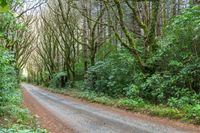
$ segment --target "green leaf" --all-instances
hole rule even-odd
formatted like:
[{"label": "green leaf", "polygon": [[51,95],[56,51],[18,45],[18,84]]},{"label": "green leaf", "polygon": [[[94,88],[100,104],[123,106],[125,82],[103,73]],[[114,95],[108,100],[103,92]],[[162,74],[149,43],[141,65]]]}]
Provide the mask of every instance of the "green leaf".
[{"label": "green leaf", "polygon": [[4,7],[5,6],[7,5],[7,1],[5,0],[0,0],[0,6]]},{"label": "green leaf", "polygon": [[9,5],[6,0],[0,0],[0,13],[8,12],[9,10]]},{"label": "green leaf", "polygon": [[9,6],[7,5],[5,6],[0,6],[0,13],[4,13],[9,11]]}]

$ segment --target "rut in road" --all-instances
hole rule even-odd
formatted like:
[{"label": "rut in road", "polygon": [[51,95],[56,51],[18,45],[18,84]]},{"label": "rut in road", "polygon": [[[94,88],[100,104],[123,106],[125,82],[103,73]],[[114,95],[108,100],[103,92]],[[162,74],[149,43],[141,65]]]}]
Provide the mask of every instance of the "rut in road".
[{"label": "rut in road", "polygon": [[151,133],[149,132],[158,133],[177,133],[196,132],[192,130],[179,127],[172,127],[153,122],[130,117],[122,115],[122,114],[110,112],[110,111],[98,108],[92,106],[79,103],[69,99],[64,98],[54,94],[40,89],[32,85],[28,84],[22,84],[22,87],[36,100],[46,109],[56,116],[59,119],[69,127],[76,133]]}]

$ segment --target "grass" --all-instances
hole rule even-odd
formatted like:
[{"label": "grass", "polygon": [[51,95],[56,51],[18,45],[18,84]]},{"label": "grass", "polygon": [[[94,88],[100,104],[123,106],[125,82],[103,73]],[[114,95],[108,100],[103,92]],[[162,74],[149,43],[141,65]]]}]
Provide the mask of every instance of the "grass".
[{"label": "grass", "polygon": [[48,132],[44,129],[40,129],[39,126],[39,125],[34,115],[33,117],[28,110],[22,106],[22,93],[19,88],[17,89],[16,87],[12,93],[12,97],[10,97],[10,101],[8,102],[2,102],[0,105],[0,133],[39,133],[44,133]]},{"label": "grass", "polygon": [[126,98],[116,99],[98,94],[94,92],[87,91],[75,89],[60,89],[44,88],[52,92],[66,95],[86,100],[90,102],[97,103],[109,106],[111,106],[127,110],[135,112],[140,112],[148,115],[160,117],[172,119],[181,121],[182,122],[190,123],[199,125],[200,123],[200,108],[199,104],[197,107],[191,107],[191,106],[185,109],[179,109],[171,107],[169,107],[165,105],[156,105],[146,102],[141,99],[130,99]]},{"label": "grass", "polygon": [[39,125],[35,117],[35,116],[30,115],[30,112],[25,108],[18,106],[12,106],[12,110],[10,107],[6,107],[6,108],[10,108],[10,110],[8,110],[6,114],[3,115],[0,119],[0,133],[33,133],[44,133],[48,132],[44,129],[40,129],[39,126]]}]

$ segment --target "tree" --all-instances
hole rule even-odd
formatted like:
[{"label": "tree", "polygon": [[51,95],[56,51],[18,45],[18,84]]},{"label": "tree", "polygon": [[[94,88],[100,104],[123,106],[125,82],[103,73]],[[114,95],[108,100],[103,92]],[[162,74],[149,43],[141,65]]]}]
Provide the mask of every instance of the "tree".
[{"label": "tree", "polygon": [[[119,34],[117,30],[112,25],[113,30],[115,33],[115,34],[120,41],[122,45],[123,46],[130,51],[130,53],[134,56],[138,63],[138,64],[143,71],[146,71],[147,66],[146,66],[145,62],[148,56],[154,48],[153,46],[156,35],[156,29],[158,18],[158,14],[160,5],[160,1],[152,1],[152,14],[149,14],[147,7],[147,1],[146,1],[143,3],[145,7],[146,11],[144,15],[147,18],[142,19],[140,15],[139,13],[138,15],[137,6],[138,2],[136,1],[131,1],[131,2],[127,0],[126,1],[121,3],[119,0],[107,0],[109,1],[105,1],[104,3],[107,8],[108,12],[112,12],[117,18],[119,22],[121,29],[123,32],[124,36],[128,42],[128,45]],[[143,46],[143,52],[144,56],[140,55],[138,48],[139,47],[137,43],[137,38],[135,38],[133,34],[129,28],[128,29],[126,21],[124,17],[123,5],[127,7],[128,8],[130,8],[132,16],[135,21],[142,31],[142,37],[144,41]],[[147,16],[151,16],[151,18],[150,22],[147,21],[149,21],[147,17]],[[111,3],[114,3],[114,8],[113,6]]]}]

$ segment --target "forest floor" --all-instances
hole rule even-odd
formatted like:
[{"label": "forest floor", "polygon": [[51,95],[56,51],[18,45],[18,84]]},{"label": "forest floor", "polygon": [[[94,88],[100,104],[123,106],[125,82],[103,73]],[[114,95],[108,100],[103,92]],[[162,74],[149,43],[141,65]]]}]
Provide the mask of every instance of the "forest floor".
[{"label": "forest floor", "polygon": [[191,124],[187,124],[178,122],[172,120],[149,116],[138,113],[135,113],[123,110],[94,103],[91,103],[81,99],[77,99],[72,97],[59,94],[52,93],[35,86],[28,84],[22,84],[24,95],[24,105],[35,115],[36,115],[42,127],[53,133],[70,133],[74,132],[79,133],[108,133],[106,132],[113,133],[144,133],[149,132],[180,133],[184,132],[191,133],[200,133],[200,126],[195,126]]}]

